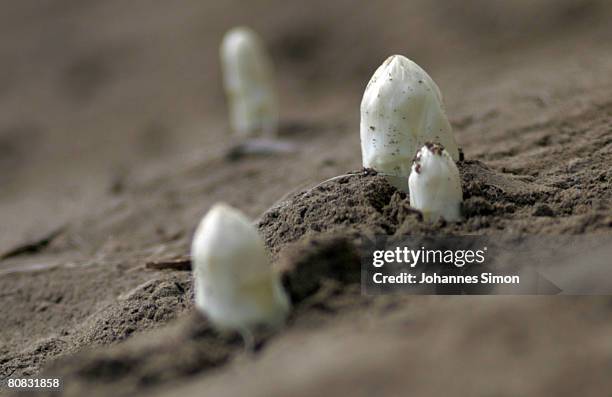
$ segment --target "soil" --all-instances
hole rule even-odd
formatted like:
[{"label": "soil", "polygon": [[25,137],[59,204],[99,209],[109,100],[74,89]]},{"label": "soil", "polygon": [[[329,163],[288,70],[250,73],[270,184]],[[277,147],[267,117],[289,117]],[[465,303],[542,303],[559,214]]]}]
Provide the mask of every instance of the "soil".
[{"label": "soil", "polygon": [[[604,0],[543,0],[438,2],[346,1],[185,2],[59,1],[14,2],[0,13],[0,54],[3,60],[0,90],[0,379],[23,376],[62,376],[66,396],[248,395],[252,396],[403,395],[445,396],[459,389],[470,395],[601,395],[610,390],[612,309],[610,297],[537,297],[361,295],[359,251],[362,238],[375,235],[612,235],[612,56],[610,52],[612,4]],[[466,158],[458,164],[464,182],[464,222],[426,224],[405,197],[374,172],[360,169],[359,103],[367,80],[379,64],[392,53],[406,54],[430,73],[444,94],[447,113]],[[286,328],[275,334],[258,335],[255,351],[246,351],[238,335],[217,333],[195,310],[187,255],[192,234],[200,218],[216,201],[225,201],[254,218],[295,305]],[[244,23],[261,33],[275,61],[282,107],[281,149],[261,154],[230,135],[216,51],[224,31]]]}]

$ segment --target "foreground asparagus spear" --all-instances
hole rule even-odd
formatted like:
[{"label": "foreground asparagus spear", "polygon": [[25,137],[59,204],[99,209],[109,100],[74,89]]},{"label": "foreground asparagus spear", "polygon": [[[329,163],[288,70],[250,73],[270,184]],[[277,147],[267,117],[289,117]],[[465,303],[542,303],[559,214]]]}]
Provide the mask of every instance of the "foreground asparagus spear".
[{"label": "foreground asparagus spear", "polygon": [[288,314],[290,305],[277,273],[272,270],[270,262],[262,241],[256,229],[246,217],[237,210],[224,204],[217,204],[205,215],[196,231],[192,245],[192,258],[194,274],[195,301],[197,309],[204,313],[217,328],[240,331],[247,345],[252,345],[252,332],[259,326],[274,330],[282,326]]}]

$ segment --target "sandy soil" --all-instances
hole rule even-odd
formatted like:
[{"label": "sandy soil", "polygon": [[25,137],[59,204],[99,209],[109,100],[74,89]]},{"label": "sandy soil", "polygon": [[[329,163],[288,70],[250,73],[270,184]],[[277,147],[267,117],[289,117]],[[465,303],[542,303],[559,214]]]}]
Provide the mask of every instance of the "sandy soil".
[{"label": "sandy soil", "polygon": [[[403,395],[445,396],[458,389],[469,395],[603,395],[612,388],[612,309],[610,297],[484,297],[362,296],[353,242],[362,234],[512,233],[558,235],[612,232],[612,56],[610,52],[612,5],[605,0],[427,1],[223,1],[95,1],[47,0],[13,2],[0,13],[0,221],[0,378],[42,374],[63,376],[66,395],[234,395],[238,396]],[[431,74],[444,94],[447,111],[466,159],[461,168],[466,197],[467,220],[459,225],[425,225],[409,207],[406,198],[375,176],[353,175],[310,189],[326,179],[360,169],[359,102],[370,73],[393,52],[410,56]],[[208,208],[221,199],[254,217],[279,267],[287,269],[286,281],[295,305],[289,324],[281,333],[260,338],[256,353],[245,352],[236,335],[219,335],[193,310],[190,272],[182,270],[157,270],[145,264],[187,254],[192,231]],[[263,34],[276,63],[282,106],[282,137],[298,146],[297,153],[235,159],[227,157],[235,143],[228,131],[217,53],[222,33],[236,24],[247,24]]]}]

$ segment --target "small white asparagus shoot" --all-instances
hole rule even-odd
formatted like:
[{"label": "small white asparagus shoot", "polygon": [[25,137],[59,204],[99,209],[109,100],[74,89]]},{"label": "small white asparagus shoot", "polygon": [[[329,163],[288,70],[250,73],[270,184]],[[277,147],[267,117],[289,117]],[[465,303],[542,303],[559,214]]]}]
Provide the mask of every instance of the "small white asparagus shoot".
[{"label": "small white asparagus shoot", "polygon": [[363,166],[377,171],[388,176],[389,182],[407,192],[406,181],[409,175],[413,159],[417,151],[428,141],[440,142],[456,162],[459,157],[458,148],[450,125],[444,111],[442,96],[438,87],[428,74],[414,62],[401,55],[392,55],[374,73],[365,90],[361,104],[360,134]]},{"label": "small white asparagus shoot", "polygon": [[461,205],[463,196],[459,171],[454,161],[442,145],[426,143],[417,154],[414,161],[409,179],[410,205],[422,212],[425,220],[434,222],[442,218],[447,221],[452,222],[461,220]]},{"label": "small white asparagus shoot", "polygon": [[253,332],[260,327],[275,331],[284,324],[290,308],[290,303],[280,281],[279,275],[273,270],[262,240],[253,224],[239,211],[225,204],[219,203],[212,207],[200,223],[195,233],[191,251],[193,267],[196,308],[206,316],[217,329],[239,331],[247,345],[251,344]]},{"label": "small white asparagus shoot", "polygon": [[247,137],[276,136],[279,120],[278,101],[274,78],[273,65],[262,41],[254,31],[245,27],[237,27],[228,31],[223,38],[220,50],[221,63],[224,80],[224,87],[227,95],[231,127],[237,135]]}]

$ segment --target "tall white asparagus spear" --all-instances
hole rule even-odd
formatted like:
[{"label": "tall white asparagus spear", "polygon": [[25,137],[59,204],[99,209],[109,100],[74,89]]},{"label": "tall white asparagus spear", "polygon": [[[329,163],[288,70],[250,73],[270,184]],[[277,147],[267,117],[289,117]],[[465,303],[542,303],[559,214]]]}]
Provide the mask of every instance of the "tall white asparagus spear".
[{"label": "tall white asparagus spear", "polygon": [[388,175],[390,182],[407,192],[407,180],[415,154],[427,141],[438,142],[444,145],[452,158],[457,161],[459,156],[458,149],[451,127],[445,114],[441,94],[438,87],[428,74],[414,62],[401,55],[392,55],[376,71],[366,87],[361,104],[361,113],[360,132],[363,166]]}]

